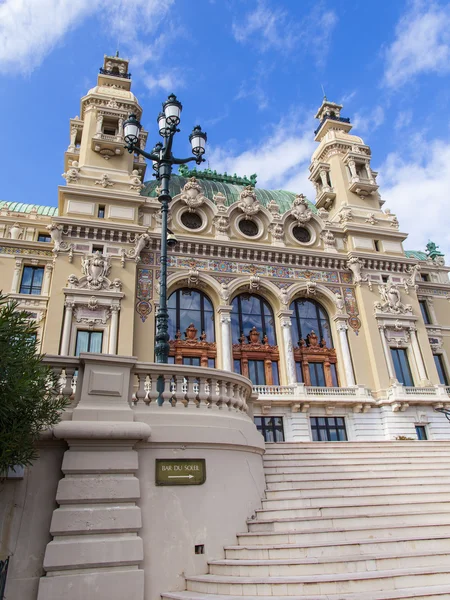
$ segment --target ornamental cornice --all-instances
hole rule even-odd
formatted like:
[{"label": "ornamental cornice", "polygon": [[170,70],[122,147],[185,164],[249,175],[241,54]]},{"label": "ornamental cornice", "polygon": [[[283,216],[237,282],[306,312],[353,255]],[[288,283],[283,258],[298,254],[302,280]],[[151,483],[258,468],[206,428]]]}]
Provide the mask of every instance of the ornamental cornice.
[{"label": "ornamental cornice", "polygon": [[[101,201],[104,199],[109,201],[114,200],[125,202],[129,205],[134,204],[140,207],[146,204],[146,198],[142,196],[139,196],[126,190],[115,190],[108,188],[107,189],[100,187],[81,185],[69,188],[64,185],[58,187],[58,193],[62,196],[68,196],[72,197],[77,196],[84,196],[92,200],[97,198]],[[94,180],[98,177],[82,175],[86,178]],[[127,185],[128,181],[119,181]]]},{"label": "ornamental cornice", "polygon": [[134,112],[139,120],[142,114],[142,109],[137,102],[130,99],[118,98],[114,98],[115,102],[113,112],[111,107],[109,104],[112,98],[106,95],[99,95],[97,96],[85,96],[81,101],[81,119],[83,120],[87,110],[97,107],[104,111],[109,111],[111,115],[116,116],[118,112],[122,113],[126,117],[130,111]]},{"label": "ornamental cornice", "polygon": [[341,221],[341,231],[348,234],[355,233],[361,233],[366,234],[369,232],[373,235],[374,232],[379,231],[381,235],[387,238],[392,238],[401,239],[401,241],[405,240],[408,234],[395,230],[391,229],[391,221],[384,221],[378,220],[378,223],[386,222],[387,227],[382,227],[357,223],[353,221]]},{"label": "ornamental cornice", "polygon": [[[325,142],[319,153],[315,157],[315,161],[319,162],[328,160],[329,157],[338,154],[345,154],[355,146],[354,142],[342,140],[329,140],[331,141]],[[364,157],[370,159],[371,153],[369,146],[363,145],[357,145],[360,150],[357,156]]]}]

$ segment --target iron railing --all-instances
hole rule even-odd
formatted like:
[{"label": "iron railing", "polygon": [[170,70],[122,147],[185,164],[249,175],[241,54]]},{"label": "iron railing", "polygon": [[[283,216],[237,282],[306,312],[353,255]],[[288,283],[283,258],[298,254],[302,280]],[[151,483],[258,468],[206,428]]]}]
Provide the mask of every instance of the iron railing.
[{"label": "iron railing", "polygon": [[105,68],[100,68],[99,70],[100,74],[103,74],[118,77],[129,79],[131,79],[131,73],[121,74],[117,71],[118,72],[113,72],[109,70],[103,69]]}]

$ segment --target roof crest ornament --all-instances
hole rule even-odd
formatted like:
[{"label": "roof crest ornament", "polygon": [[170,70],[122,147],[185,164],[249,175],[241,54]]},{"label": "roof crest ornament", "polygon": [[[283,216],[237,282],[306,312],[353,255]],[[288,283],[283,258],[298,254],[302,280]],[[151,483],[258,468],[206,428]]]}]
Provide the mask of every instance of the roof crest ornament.
[{"label": "roof crest ornament", "polygon": [[185,165],[180,165],[178,169],[178,174],[183,177],[188,178],[194,177],[198,179],[212,180],[212,181],[228,183],[236,185],[241,185],[246,186],[250,185],[254,187],[256,186],[257,178],[257,174],[252,174],[249,178],[246,176],[240,177],[235,174],[233,175],[229,175],[225,172],[224,174],[217,173],[217,171],[208,168],[203,170],[197,170],[196,168],[190,169]]}]

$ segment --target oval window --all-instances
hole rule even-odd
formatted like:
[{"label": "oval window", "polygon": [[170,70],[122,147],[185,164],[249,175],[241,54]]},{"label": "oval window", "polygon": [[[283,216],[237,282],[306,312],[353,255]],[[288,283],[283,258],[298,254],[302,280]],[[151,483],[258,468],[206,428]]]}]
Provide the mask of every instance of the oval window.
[{"label": "oval window", "polygon": [[300,242],[302,243],[306,243],[310,241],[311,237],[310,231],[307,228],[299,226],[295,226],[292,232],[294,237]]},{"label": "oval window", "polygon": [[248,236],[252,236],[252,237],[257,235],[259,230],[257,225],[254,221],[246,219],[242,219],[239,223],[239,228],[242,233]]},{"label": "oval window", "polygon": [[191,212],[185,211],[181,216],[181,221],[183,225],[187,228],[192,229],[198,229],[202,226],[203,222],[201,216],[195,212]]}]

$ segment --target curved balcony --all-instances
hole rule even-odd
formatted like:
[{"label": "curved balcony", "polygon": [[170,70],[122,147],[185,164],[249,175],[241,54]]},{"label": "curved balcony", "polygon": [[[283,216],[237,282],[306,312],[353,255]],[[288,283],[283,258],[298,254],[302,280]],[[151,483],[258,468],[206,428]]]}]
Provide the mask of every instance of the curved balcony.
[{"label": "curved balcony", "polygon": [[[161,408],[194,409],[206,409],[212,411],[234,412],[246,415],[250,412],[249,405],[255,396],[250,382],[246,377],[225,371],[201,367],[182,365],[133,362],[133,358],[126,358],[130,368],[130,391],[125,400],[130,408],[139,410],[148,408],[157,410]],[[124,358],[110,355],[83,353],[80,357],[56,356],[46,356],[43,361],[52,367],[59,378],[60,386],[59,393],[71,400],[70,410],[77,406],[81,400],[85,402],[90,389],[86,381],[83,387],[85,362],[93,360],[107,366],[110,361],[114,368],[113,359]]]},{"label": "curved balcony", "polygon": [[251,382],[243,376],[216,369],[183,365],[148,363],[136,363],[133,372],[137,380],[137,390],[133,392],[130,401],[134,407],[149,406],[168,406],[182,408],[199,408],[229,410],[245,413],[249,411],[249,404],[252,394]]}]

